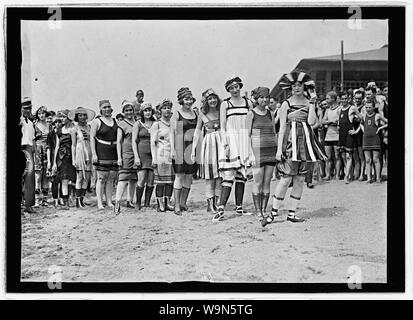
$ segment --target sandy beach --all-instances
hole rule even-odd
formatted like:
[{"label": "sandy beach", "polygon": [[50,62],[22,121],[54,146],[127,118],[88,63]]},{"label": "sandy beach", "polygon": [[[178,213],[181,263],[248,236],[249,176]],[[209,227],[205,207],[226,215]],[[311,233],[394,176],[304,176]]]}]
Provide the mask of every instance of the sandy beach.
[{"label": "sandy beach", "polygon": [[[230,197],[224,222],[211,222],[212,214],[206,212],[203,180],[194,181],[189,198],[189,205],[193,210],[179,217],[170,212],[159,213],[154,209],[140,210],[122,208],[121,214],[117,216],[110,210],[98,211],[96,205],[80,209],[72,208],[68,211],[49,208],[40,209],[38,214],[22,216],[22,281],[47,281],[50,276],[48,271],[51,266],[59,266],[62,271],[62,281],[70,282],[126,281],[130,282],[149,281],[188,281],[239,282],[346,283],[350,266],[361,267],[363,283],[386,283],[386,217],[387,183],[368,185],[364,182],[355,181],[347,185],[342,181],[317,182],[314,189],[304,188],[304,195],[297,211],[300,216],[307,218],[307,222],[294,224],[285,220],[287,212],[283,209],[279,218],[263,229],[255,216],[236,216],[234,209],[234,195]],[[253,210],[251,191],[252,184],[248,181],[244,201],[248,210]],[[273,180],[271,191],[277,182]],[[151,202],[155,209],[155,198]]]}]

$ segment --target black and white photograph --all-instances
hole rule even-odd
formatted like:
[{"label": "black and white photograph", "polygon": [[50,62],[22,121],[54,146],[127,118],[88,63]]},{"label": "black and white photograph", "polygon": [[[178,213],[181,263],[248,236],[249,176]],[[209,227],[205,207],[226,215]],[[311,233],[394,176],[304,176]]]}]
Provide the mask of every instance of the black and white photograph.
[{"label": "black and white photograph", "polygon": [[[45,290],[58,291],[59,285],[97,283],[181,283],[190,282],[214,284],[339,284],[350,292],[366,284],[385,285],[389,280],[389,241],[389,222],[399,224],[396,216],[404,212],[389,211],[389,187],[403,199],[403,177],[392,176],[404,162],[404,156],[392,152],[400,140],[392,134],[397,111],[403,118],[404,107],[391,102],[404,97],[404,87],[397,87],[392,80],[405,75],[391,75],[389,56],[392,48],[391,25],[383,13],[369,15],[369,8],[351,7],[329,7],[342,15],[309,12],[308,18],[297,8],[282,17],[276,12],[259,17],[240,14],[225,19],[235,8],[216,9],[216,15],[198,10],[176,18],[174,9],[164,17],[146,16],[143,7],[136,16],[125,14],[120,19],[114,6],[112,19],[104,8],[95,7],[91,18],[86,10],[76,18],[73,7],[37,7],[33,20],[28,13],[19,21],[20,86],[13,107],[19,121],[7,124],[7,135],[18,145],[19,157],[11,160],[14,167],[19,166],[16,194],[12,195],[20,210],[16,237],[20,238],[19,283],[44,283]],[[392,229],[404,239],[404,230]]]}]

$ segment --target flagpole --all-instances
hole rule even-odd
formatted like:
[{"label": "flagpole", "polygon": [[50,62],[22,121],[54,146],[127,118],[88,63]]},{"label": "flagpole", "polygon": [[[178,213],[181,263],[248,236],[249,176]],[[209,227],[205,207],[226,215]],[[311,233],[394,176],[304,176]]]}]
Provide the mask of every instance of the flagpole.
[{"label": "flagpole", "polygon": [[340,89],[341,93],[344,89],[344,53],[343,44],[343,40],[341,40],[341,76]]},{"label": "flagpole", "polygon": [[22,53],[21,78],[21,97],[28,97],[31,99],[33,98],[32,95],[31,63],[31,54],[29,38],[27,22],[21,21],[21,29],[22,49],[21,47]]}]

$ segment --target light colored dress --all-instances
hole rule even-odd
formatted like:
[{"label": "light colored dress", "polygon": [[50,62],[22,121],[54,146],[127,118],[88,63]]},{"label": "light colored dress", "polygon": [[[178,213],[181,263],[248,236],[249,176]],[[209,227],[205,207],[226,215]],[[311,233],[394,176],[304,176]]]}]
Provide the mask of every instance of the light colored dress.
[{"label": "light colored dress", "polygon": [[151,136],[151,141],[155,141],[155,149],[157,165],[156,169],[154,171],[154,180],[155,184],[173,184],[175,177],[175,175],[172,163],[171,154],[170,127],[170,125],[161,120],[155,122],[152,126],[149,131]]},{"label": "light colored dress", "polygon": [[92,155],[90,141],[90,125],[83,126],[75,125],[74,129],[76,133],[76,147],[75,162],[75,166],[77,171],[82,171],[84,175],[86,172],[92,172]]},{"label": "light colored dress", "polygon": [[201,119],[203,122],[203,131],[205,135],[202,141],[200,153],[200,177],[203,179],[214,179],[220,177],[218,165],[219,155],[219,150],[222,144],[222,141],[220,133],[220,123],[219,119],[215,120],[211,120],[208,116],[201,112],[200,115]]},{"label": "light colored dress", "polygon": [[234,106],[230,101],[230,99],[224,100],[227,104],[226,115],[226,140],[229,147],[229,157],[225,157],[224,145],[221,146],[221,150],[219,158],[219,170],[236,170],[246,179],[246,168],[251,162],[255,160],[251,147],[249,134],[246,125],[246,118],[249,111],[248,102],[246,98],[244,98],[246,104],[242,106]]}]

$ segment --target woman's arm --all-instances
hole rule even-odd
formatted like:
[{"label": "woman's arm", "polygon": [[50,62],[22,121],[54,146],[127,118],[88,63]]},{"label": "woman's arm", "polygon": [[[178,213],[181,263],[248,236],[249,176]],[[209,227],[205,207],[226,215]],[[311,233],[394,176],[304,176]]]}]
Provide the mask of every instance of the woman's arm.
[{"label": "woman's arm", "polygon": [[[138,152],[138,148],[137,146],[139,137],[138,136],[139,131],[140,127],[139,125],[139,121],[137,121],[134,125],[132,129],[132,147],[134,155],[134,161],[136,165],[140,160]],[[151,136],[152,138],[152,135]]]},{"label": "woman's arm", "polygon": [[122,145],[123,135],[123,131],[118,125],[117,134],[117,145],[116,143],[117,155],[118,161],[117,161],[119,166],[122,166]]},{"label": "woman's arm", "polygon": [[76,152],[76,146],[77,140],[76,129],[74,128],[73,127],[70,131],[71,138],[72,142],[71,148],[72,154],[72,162],[73,166],[75,166]]},{"label": "woman's arm", "polygon": [[95,140],[97,131],[99,128],[99,121],[98,119],[94,119],[91,124],[90,139],[91,148],[92,156],[92,162],[95,163],[98,159],[97,160],[96,142]]},{"label": "woman's arm", "polygon": [[157,122],[155,122],[150,130],[150,142],[152,158],[152,162],[153,164],[157,164],[157,158],[156,145],[158,137],[159,123]]},{"label": "woman's arm", "polygon": [[323,120],[322,118],[321,124],[324,125],[328,125],[332,122],[330,120],[329,122],[328,115],[328,109],[326,109],[324,113]]},{"label": "woman's arm", "polygon": [[287,115],[288,106],[288,102],[284,101],[281,106],[279,111],[280,123],[280,128],[278,136],[277,154],[276,158],[277,160],[281,160],[282,151],[283,145],[284,135],[286,131]]},{"label": "woman's arm", "polygon": [[173,114],[170,121],[170,137],[171,149],[171,153],[172,159],[175,159],[176,150],[175,147],[175,138],[177,122],[178,117],[177,112],[179,111],[177,111],[173,113]]},{"label": "woman's arm", "polygon": [[253,120],[254,116],[252,110],[248,111],[246,118],[246,128],[248,131],[248,135],[250,138],[252,134],[252,130]]},{"label": "woman's arm", "polygon": [[308,121],[309,125],[313,127],[317,122],[317,115],[315,109],[315,102],[313,98],[309,103],[309,108]]},{"label": "woman's arm", "polygon": [[202,134],[202,126],[203,122],[200,116],[198,116],[196,128],[194,134],[192,146],[192,151],[191,156],[192,158],[192,155],[195,155],[196,148],[198,144],[200,138]]},{"label": "woman's arm", "polygon": [[220,106],[220,127],[221,139],[224,146],[227,145],[226,132],[226,113],[227,103],[223,101]]},{"label": "woman's arm", "polygon": [[58,150],[60,146],[60,141],[58,136],[56,133],[56,143],[54,155],[54,165],[52,166],[57,166],[56,160],[57,158]]}]

